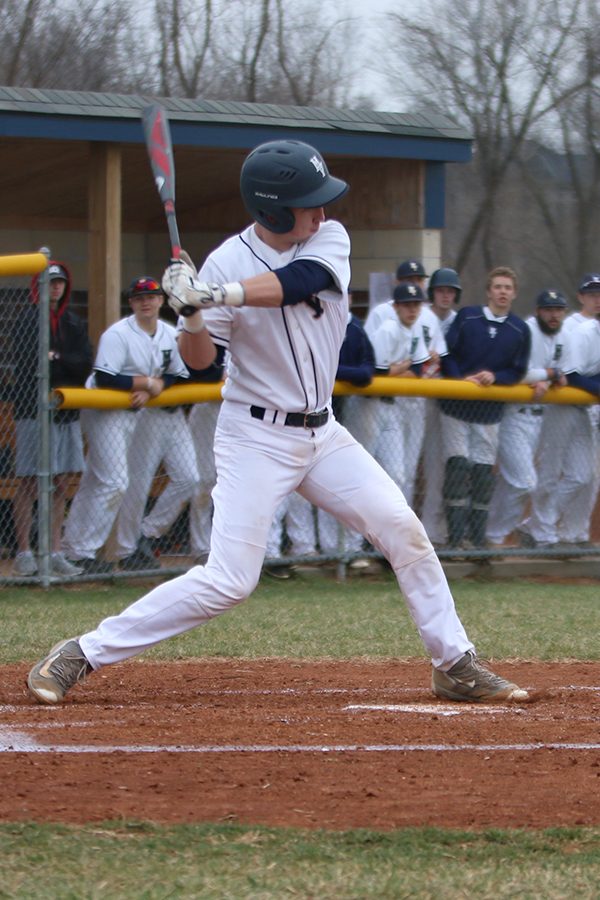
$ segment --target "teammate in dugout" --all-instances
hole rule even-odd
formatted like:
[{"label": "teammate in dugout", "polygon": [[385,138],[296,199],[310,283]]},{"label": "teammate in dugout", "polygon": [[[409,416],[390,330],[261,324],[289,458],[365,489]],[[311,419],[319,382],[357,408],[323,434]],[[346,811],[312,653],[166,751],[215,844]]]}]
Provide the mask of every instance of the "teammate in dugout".
[{"label": "teammate in dugout", "polygon": [[198,312],[180,322],[179,347],[184,360],[195,370],[210,366],[220,345],[231,354],[215,438],[217,477],[209,561],[150,591],[119,614],[106,619],[93,631],[57,644],[29,673],[28,686],[35,698],[48,705],[62,701],[67,691],[87,674],[137,654],[159,642],[204,623],[248,598],[258,583],[272,516],[283,499],[294,490],[366,537],[389,561],[433,665],[432,688],[437,697],[469,701],[526,700],[527,692],[481,665],[460,621],[443,570],[421,524],[390,477],[331,414],[331,395],[347,321],[350,241],[341,223],[326,219],[324,207],[344,196],[349,186],[331,174],[317,149],[295,140],[276,140],[259,146],[247,156],[241,171],[241,194],[254,223],[210,253],[198,275],[186,256],[166,270],[162,283],[174,311],[191,304]]},{"label": "teammate in dugout", "polygon": [[[498,451],[498,472],[490,507],[487,536],[492,545],[501,545],[523,520],[527,498],[534,498],[538,480],[539,452],[543,429],[543,422],[550,409],[540,403],[551,385],[566,386],[567,380],[562,371],[566,338],[562,327],[567,309],[567,299],[557,290],[543,290],[535,299],[535,314],[525,321],[531,332],[531,350],[527,372],[521,381],[533,387],[533,402],[528,404],[508,403],[500,424]],[[547,431],[545,444],[552,454],[559,435]],[[521,543],[525,534],[517,529],[516,535]]]},{"label": "teammate in dugout", "polygon": [[[475,548],[485,547],[489,507],[494,487],[493,468],[497,454],[499,427],[505,404],[493,401],[444,399],[439,401],[441,410],[441,426],[445,464],[444,488],[449,546],[458,548],[466,534]],[[517,292],[517,276],[509,267],[496,267],[487,275],[486,305],[462,307],[447,332],[448,355],[442,360],[442,371],[446,377],[466,380],[482,386],[516,384],[526,372],[530,352],[531,334],[525,322],[510,311]]]}]

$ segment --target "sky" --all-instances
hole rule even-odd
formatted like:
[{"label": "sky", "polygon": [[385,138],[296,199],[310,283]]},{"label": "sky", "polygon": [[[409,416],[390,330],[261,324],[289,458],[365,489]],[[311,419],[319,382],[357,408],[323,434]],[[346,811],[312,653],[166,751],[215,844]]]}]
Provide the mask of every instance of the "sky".
[{"label": "sky", "polygon": [[[371,70],[377,66],[377,56],[373,54],[371,49],[367,50],[368,45],[365,41],[365,58],[361,64],[362,71],[361,78],[366,90],[372,94],[376,102],[375,107],[380,110],[389,111],[406,111],[406,103],[400,99],[390,98],[389,87],[380,75]],[[381,17],[387,12],[397,12],[407,5],[408,0],[367,0],[346,0],[345,6],[351,16],[360,18],[364,24],[365,36],[375,37],[376,30],[375,26],[380,24]]]}]

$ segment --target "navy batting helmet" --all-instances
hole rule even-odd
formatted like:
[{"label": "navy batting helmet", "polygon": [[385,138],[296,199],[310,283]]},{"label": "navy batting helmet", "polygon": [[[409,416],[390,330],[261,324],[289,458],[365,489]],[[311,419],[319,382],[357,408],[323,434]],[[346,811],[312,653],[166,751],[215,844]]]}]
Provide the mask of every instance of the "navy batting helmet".
[{"label": "navy batting helmet", "polygon": [[535,303],[536,308],[567,308],[567,303],[566,299],[562,293],[556,290],[543,290],[537,297]]},{"label": "navy batting helmet", "polygon": [[449,287],[455,289],[456,293],[455,302],[459,303],[462,289],[459,275],[453,268],[439,268],[432,273],[428,286],[428,296],[431,301],[433,298],[433,289],[439,287]]},{"label": "navy batting helmet", "polygon": [[396,271],[396,279],[399,280],[412,277],[418,277],[423,278],[427,277],[424,266],[421,261],[414,259],[409,259],[399,264],[399,265]]},{"label": "navy batting helmet", "polygon": [[240,183],[241,195],[247,210],[256,221],[272,232],[282,234],[292,230],[296,221],[290,207],[313,208],[324,206],[338,199],[346,193],[349,186],[345,181],[331,176],[320,153],[310,145],[294,140],[277,140],[261,144],[249,154],[241,169]]},{"label": "navy batting helmet", "polygon": [[163,291],[160,282],[151,276],[142,276],[132,281],[128,289],[127,295],[129,299],[134,297],[148,294],[153,295],[159,295],[163,296]]},{"label": "navy batting helmet", "polygon": [[394,303],[416,302],[420,302],[425,300],[425,295],[422,289],[417,285],[409,283],[404,283],[395,287],[393,294],[393,299]]}]

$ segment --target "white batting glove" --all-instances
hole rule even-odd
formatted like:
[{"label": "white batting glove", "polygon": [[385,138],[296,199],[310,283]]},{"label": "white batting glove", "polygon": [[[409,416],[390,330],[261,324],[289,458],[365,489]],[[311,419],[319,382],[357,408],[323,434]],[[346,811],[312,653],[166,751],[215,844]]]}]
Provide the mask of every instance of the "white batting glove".
[{"label": "white batting glove", "polygon": [[185,285],[185,300],[187,304],[200,309],[209,308],[216,306],[242,306],[244,302],[244,290],[242,284],[238,282],[223,284],[201,282],[196,279],[192,279]]},{"label": "white batting glove", "polygon": [[191,283],[197,276],[194,266],[185,261],[180,259],[171,263],[164,272],[161,285],[169,300],[171,306],[171,299],[176,299],[180,301],[183,306],[185,303],[185,292],[187,285]]},{"label": "white batting glove", "polygon": [[183,250],[180,258],[169,265],[163,274],[162,283],[162,288],[167,295],[169,304],[177,314],[190,315],[190,307],[202,309],[225,305],[230,306],[242,306],[244,302],[244,289],[240,282],[221,284],[202,282],[198,280],[196,271],[187,253]]}]

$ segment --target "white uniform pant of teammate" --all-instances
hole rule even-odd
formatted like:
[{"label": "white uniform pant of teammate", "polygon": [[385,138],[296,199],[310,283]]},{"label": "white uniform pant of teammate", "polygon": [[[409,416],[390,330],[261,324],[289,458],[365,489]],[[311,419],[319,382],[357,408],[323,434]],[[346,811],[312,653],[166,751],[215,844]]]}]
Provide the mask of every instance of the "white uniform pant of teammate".
[{"label": "white uniform pant of teammate", "polygon": [[276,511],[269,532],[266,549],[266,557],[270,559],[279,559],[281,554],[284,526],[290,543],[289,557],[316,555],[316,542],[315,525],[312,505],[296,492],[285,498]]},{"label": "white uniform pant of teammate", "polygon": [[137,423],[138,413],[128,410],[81,410],[81,423],[88,447],[84,471],[79,488],[74,498],[65,524],[63,545],[66,555],[72,559],[93,558],[108,538],[128,486],[128,454]]},{"label": "white uniform pant of teammate", "polygon": [[194,404],[189,415],[189,424],[195,447],[199,480],[190,505],[190,542],[192,552],[196,557],[209,552],[212,523],[212,492],[216,479],[216,471],[214,457],[214,439],[217,420],[221,404],[218,400]]},{"label": "white uniform pant of teammate", "polygon": [[434,545],[438,544],[442,545],[447,542],[447,529],[444,505],[443,492],[445,469],[445,463],[442,444],[441,421],[441,413],[437,399],[426,399],[425,430],[423,445],[424,493],[421,520],[430,539]]},{"label": "white uniform pant of teammate", "polygon": [[538,485],[533,494],[531,515],[524,523],[524,528],[538,542],[555,543],[561,540],[570,542],[587,541],[589,537],[590,518],[598,484],[596,457],[599,439],[595,435],[589,410],[583,406],[560,406],[549,405],[544,415],[539,445],[538,466]]},{"label": "white uniform pant of teammate", "polygon": [[494,465],[496,461],[499,433],[499,423],[472,423],[441,413],[440,422],[441,427],[444,462],[453,457],[464,457],[473,463],[488,465]]},{"label": "white uniform pant of teammate", "polygon": [[189,572],[152,590],[118,615],[105,619],[97,628],[79,638],[82,649],[94,669],[129,658],[167,638],[186,631],[222,613],[246,599],[256,587],[260,576],[268,533],[275,510],[289,493],[297,488],[308,501],[321,506],[349,526],[364,534],[391,563],[412,617],[435,666],[447,669],[472,646],[458,617],[442,567],[419,521],[391,479],[334,418],[317,430],[293,428],[251,418],[247,405],[223,402],[215,439],[217,478],[211,547],[207,565],[193,567]]},{"label": "white uniform pant of teammate", "polygon": [[505,409],[499,430],[498,451],[498,472],[490,506],[487,533],[487,538],[494,543],[501,543],[522,522],[527,498],[534,490],[537,484],[536,455],[540,438],[544,411],[540,406],[520,406],[510,403]]},{"label": "white uniform pant of teammate", "polygon": [[[343,416],[343,423],[352,436],[372,454],[376,443],[377,435],[376,398],[367,398],[356,395],[349,395],[344,397]],[[317,509],[318,538],[320,549],[323,554],[337,554],[341,552],[354,554],[359,553],[363,550],[363,537],[360,533],[343,527],[341,523],[322,509]]]},{"label": "white uniform pant of teammate", "polygon": [[[117,525],[117,557],[121,560],[134,552],[141,534],[148,538],[159,538],[167,532],[191,497],[198,483],[196,455],[190,430],[183,409],[178,408],[171,412],[159,409],[144,409],[137,414],[137,422],[128,457],[129,483],[120,508]],[[148,516],[144,518],[145,507],[156,473],[162,461],[169,480]]]},{"label": "white uniform pant of teammate", "polygon": [[425,399],[417,397],[387,397],[378,399],[379,433],[375,453],[375,457],[403,492],[407,502],[412,508],[414,499],[417,470],[425,432]]}]

